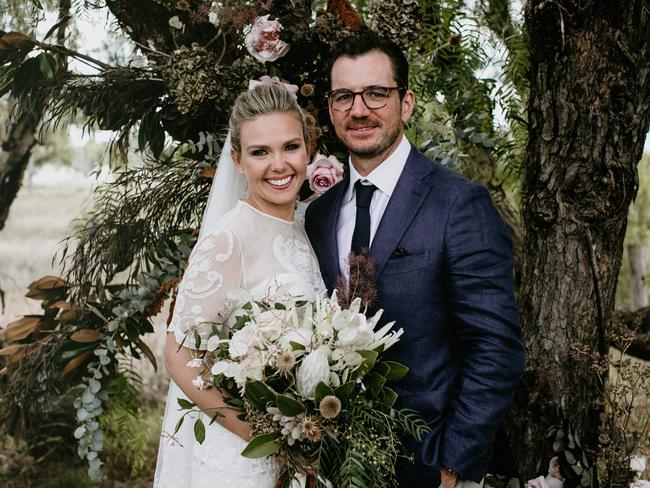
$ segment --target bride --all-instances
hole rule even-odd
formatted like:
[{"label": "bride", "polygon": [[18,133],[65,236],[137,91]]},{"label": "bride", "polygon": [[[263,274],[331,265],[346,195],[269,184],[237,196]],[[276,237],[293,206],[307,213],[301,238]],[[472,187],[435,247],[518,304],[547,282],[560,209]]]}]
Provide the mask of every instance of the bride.
[{"label": "bride", "polygon": [[[251,459],[239,455],[250,439],[250,425],[237,418],[238,412],[226,406],[222,393],[216,388],[202,390],[193,385],[202,367],[192,367],[192,349],[203,349],[212,325],[218,321],[220,311],[225,308],[228,291],[242,287],[260,298],[275,284],[291,285],[291,294],[310,298],[324,289],[317,262],[301,223],[293,220],[297,193],[305,178],[308,156],[305,138],[306,130],[305,118],[294,96],[281,85],[261,84],[237,97],[230,119],[230,132],[219,161],[218,172],[204,216],[198,241],[192,253],[180,287],[165,345],[165,360],[171,379],[155,476],[154,487],[229,488],[274,488],[282,467],[275,458]],[[200,408],[207,431],[202,445],[195,441],[191,419],[186,419],[177,434],[170,438],[180,417],[178,398],[188,399]],[[217,408],[224,416],[209,424]]]}]

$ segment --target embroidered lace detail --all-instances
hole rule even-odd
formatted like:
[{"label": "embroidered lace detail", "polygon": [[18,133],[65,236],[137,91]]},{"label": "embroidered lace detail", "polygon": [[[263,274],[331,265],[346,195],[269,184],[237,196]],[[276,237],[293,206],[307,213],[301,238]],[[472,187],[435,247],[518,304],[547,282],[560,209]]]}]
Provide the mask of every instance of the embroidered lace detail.
[{"label": "embroidered lace detail", "polygon": [[317,261],[315,259],[311,248],[306,238],[300,240],[292,237],[286,238],[282,235],[278,235],[274,240],[273,245],[273,251],[276,258],[283,267],[294,275],[299,282],[300,288],[306,288],[305,291],[309,296],[313,296],[324,288]]},{"label": "embroidered lace detail", "polygon": [[[194,248],[177,295],[172,321],[168,330],[175,333],[177,341],[187,347],[195,349],[202,349],[211,329],[212,324],[219,322],[221,313],[227,304],[224,292],[241,285],[241,258],[239,250],[235,245],[235,236],[231,230],[221,229],[204,237]],[[198,333],[201,343],[197,345],[193,331]]]}]

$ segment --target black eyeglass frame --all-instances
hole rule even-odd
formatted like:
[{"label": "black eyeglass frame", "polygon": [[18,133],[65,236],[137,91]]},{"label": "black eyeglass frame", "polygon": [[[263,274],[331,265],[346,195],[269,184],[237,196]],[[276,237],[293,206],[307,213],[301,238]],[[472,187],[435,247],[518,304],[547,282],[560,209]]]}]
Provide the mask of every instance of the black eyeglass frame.
[{"label": "black eyeglass frame", "polygon": [[[377,110],[385,107],[388,103],[388,99],[392,90],[398,90],[401,99],[406,91],[406,88],[400,86],[388,87],[376,85],[366,87],[360,91],[354,91],[343,88],[329,91],[324,94],[328,99],[331,109],[341,112],[346,112],[352,109],[358,94],[360,96],[365,106],[370,110]],[[384,104],[384,105],[377,107],[370,107],[367,102],[364,96],[365,92],[374,89],[383,89],[388,90],[388,95]],[[332,96],[338,93],[342,93],[343,92],[353,95],[352,96],[350,107],[346,109],[337,109],[332,106],[333,101]]]}]

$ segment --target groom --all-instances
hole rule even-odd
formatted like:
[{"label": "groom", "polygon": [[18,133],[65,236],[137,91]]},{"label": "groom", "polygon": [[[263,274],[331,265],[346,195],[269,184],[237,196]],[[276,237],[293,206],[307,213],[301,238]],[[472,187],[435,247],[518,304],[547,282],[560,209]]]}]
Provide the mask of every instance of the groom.
[{"label": "groom", "polygon": [[349,148],[350,174],[310,205],[306,215],[306,229],[318,258],[325,284],[331,291],[340,275],[347,276],[347,254],[367,247],[376,267],[374,277],[378,290],[377,308],[384,308],[383,322],[394,320],[405,332],[401,339],[385,356],[409,366],[410,372],[395,388],[399,396],[399,406],[420,411],[432,430],[420,443],[413,442],[414,464],[406,462],[397,466],[400,488],[430,487],[480,486],[489,462],[495,431],[505,415],[523,367],[524,357],[513,290],[510,235],[492,204],[487,191],[434,162],[415,149],[404,136],[404,126],[413,112],[414,94],[408,87],[408,61],[396,45],[367,32],[343,42],[333,55],[330,71],[329,113],[338,138]]}]

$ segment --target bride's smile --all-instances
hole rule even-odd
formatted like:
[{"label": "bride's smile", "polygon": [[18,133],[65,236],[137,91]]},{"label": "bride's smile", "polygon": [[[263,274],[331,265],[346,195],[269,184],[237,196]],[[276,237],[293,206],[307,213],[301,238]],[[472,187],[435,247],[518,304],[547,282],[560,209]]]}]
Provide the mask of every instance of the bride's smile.
[{"label": "bride's smile", "polygon": [[247,201],[250,205],[267,214],[286,220],[292,220],[296,196],[305,178],[307,162],[307,153],[301,119],[293,112],[274,112],[245,121],[241,127],[241,152],[233,151],[233,158],[239,169],[246,177],[250,191]]}]

